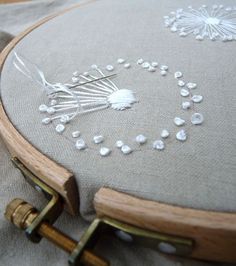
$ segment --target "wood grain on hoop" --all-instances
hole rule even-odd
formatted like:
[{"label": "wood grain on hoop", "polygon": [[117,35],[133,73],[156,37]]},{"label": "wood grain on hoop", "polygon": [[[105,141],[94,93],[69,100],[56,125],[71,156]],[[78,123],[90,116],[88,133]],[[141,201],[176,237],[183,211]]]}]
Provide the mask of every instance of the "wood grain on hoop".
[{"label": "wood grain on hoop", "polygon": [[[78,212],[78,201],[79,199],[77,185],[73,176],[73,174],[44,155],[40,152],[27,141],[17,130],[11,122],[6,113],[4,109],[4,103],[0,102],[0,134],[9,150],[12,155],[17,157],[21,162],[39,178],[58,192],[65,200],[66,205],[68,210],[72,215]],[[28,34],[35,29],[41,25],[55,17],[63,14],[71,10],[88,4],[96,1],[97,0],[92,0],[82,4],[78,4],[72,7],[53,15],[47,17],[35,24],[19,35],[12,40],[0,54],[0,72],[2,69],[5,61],[8,55],[18,42],[24,38]]]},{"label": "wood grain on hoop", "polygon": [[[125,194],[108,189],[103,188],[96,194],[94,202],[95,208],[99,216],[107,216],[143,228],[155,231],[183,237],[193,239],[195,244],[192,257],[202,259],[217,261],[236,262],[236,214],[204,211],[178,207],[156,202],[139,199]],[[0,102],[0,133],[12,155],[17,156],[33,173],[63,196],[70,212],[75,213],[78,209],[78,195],[77,188],[73,174],[44,155],[29,143],[14,127],[8,117],[4,109],[3,103]],[[1,70],[8,55],[15,45],[29,33],[47,21],[72,9],[96,1],[97,0],[93,0],[76,6],[52,16],[47,17],[24,32],[15,38],[11,42],[0,55],[0,68]]]},{"label": "wood grain on hoop", "polygon": [[94,204],[98,217],[107,216],[136,226],[154,231],[187,238],[194,240],[194,247],[191,256],[195,258],[214,261],[232,262],[236,262],[236,213],[225,213],[221,212],[205,211],[179,207],[152,201],[144,200],[106,188],[102,188],[95,194]]}]

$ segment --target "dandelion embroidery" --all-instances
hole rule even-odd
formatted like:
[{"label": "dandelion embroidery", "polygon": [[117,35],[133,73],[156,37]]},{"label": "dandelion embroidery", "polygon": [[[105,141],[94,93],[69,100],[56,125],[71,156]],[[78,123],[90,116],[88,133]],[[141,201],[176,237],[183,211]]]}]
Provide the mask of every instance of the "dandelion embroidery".
[{"label": "dandelion embroidery", "polygon": [[165,25],[170,28],[171,31],[179,33],[179,36],[184,37],[193,34],[197,40],[202,40],[208,38],[213,41],[216,40],[229,41],[236,40],[236,7],[226,7],[226,8],[222,5],[214,5],[211,7],[207,7],[206,5],[202,5],[199,9],[195,9],[189,6],[187,11],[180,9],[170,13],[170,16],[165,16]]},{"label": "dandelion embroidery", "polygon": [[[97,65],[91,65],[91,71],[82,73],[74,72],[72,79],[73,84],[64,84],[60,83],[52,84],[47,81],[42,71],[39,69],[27,59],[23,58],[17,54],[15,54],[14,64],[17,69],[25,75],[40,84],[47,93],[49,100],[49,105],[43,104],[39,106],[39,112],[51,114],[50,118],[43,119],[42,123],[47,124],[55,120],[59,120],[61,123],[66,124],[80,114],[88,113],[105,109],[110,107],[120,111],[131,107],[136,101],[134,94],[131,90],[125,89],[119,89],[111,79],[117,74],[105,75]],[[58,133],[64,131],[61,124],[58,130]],[[109,67],[109,71],[113,71],[113,67]]]},{"label": "dandelion embroidery", "polygon": [[[165,76],[171,74],[176,82],[176,87],[179,91],[182,98],[180,107],[181,111],[189,112],[189,119],[185,120],[178,116],[172,119],[176,128],[174,132],[170,132],[165,128],[160,131],[156,130],[155,136],[150,136],[138,129],[138,135],[131,137],[127,143],[120,138],[114,142],[115,150],[110,147],[103,146],[103,142],[106,146],[106,136],[101,132],[97,132],[89,143],[81,130],[76,130],[71,133],[71,139],[66,138],[71,141],[76,149],[80,152],[89,149],[93,150],[97,149],[97,153],[102,157],[106,157],[114,154],[116,150],[124,155],[130,155],[138,151],[150,150],[161,151],[165,149],[167,144],[165,139],[174,137],[178,142],[185,142],[189,136],[185,126],[200,126],[204,120],[202,113],[195,113],[195,104],[199,105],[203,99],[203,95],[194,94],[194,91],[198,89],[197,83],[185,81],[182,71],[170,72],[168,66],[160,64],[154,61],[144,61],[142,58],[128,62],[125,59],[119,58],[116,66],[110,65],[100,68],[95,64],[91,66],[88,72],[84,72],[74,71],[71,79],[71,83],[51,83],[47,81],[42,71],[33,63],[15,53],[13,63],[16,68],[26,76],[41,86],[48,97],[47,103],[39,106],[39,112],[47,116],[42,119],[42,124],[47,125],[52,124],[58,134],[63,135],[68,123],[77,116],[83,114],[102,110],[108,108],[120,111],[131,108],[133,104],[137,102],[133,91],[126,88],[119,89],[112,79],[118,75],[113,72],[116,68],[120,74],[119,67],[125,71],[129,71],[130,67],[124,67],[125,63],[132,67],[133,71],[138,68],[148,73],[149,77],[163,76],[162,79],[165,80]],[[151,143],[147,138],[151,137]],[[105,69],[104,72],[100,69]],[[180,127],[177,132],[177,127]]]}]

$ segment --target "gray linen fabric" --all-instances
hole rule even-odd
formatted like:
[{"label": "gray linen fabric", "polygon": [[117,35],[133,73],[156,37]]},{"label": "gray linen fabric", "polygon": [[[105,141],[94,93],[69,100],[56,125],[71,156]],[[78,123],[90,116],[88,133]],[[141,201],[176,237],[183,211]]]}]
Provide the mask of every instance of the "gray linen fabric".
[{"label": "gray linen fabric", "polygon": [[14,4],[0,4],[0,29],[8,32],[14,35],[18,34],[27,28],[31,26],[31,25],[44,17],[48,16],[50,13],[57,12],[80,2],[84,2],[84,0],[70,0],[66,1],[60,0],[37,0],[33,1],[21,2]]},{"label": "gray linen fabric", "polygon": [[[172,74],[164,78],[159,75],[149,77],[145,71],[132,68],[119,74],[116,80],[119,87],[129,88],[136,92],[139,103],[129,110],[121,112],[110,109],[82,116],[72,122],[63,137],[55,133],[53,126],[43,126],[40,121],[44,117],[38,111],[38,107],[45,99],[43,91],[35,84],[26,78],[12,66],[12,54],[8,58],[2,71],[1,90],[2,100],[9,116],[15,126],[30,142],[44,153],[63,165],[74,173],[79,187],[81,214],[87,218],[93,213],[92,200],[95,192],[102,186],[106,186],[148,199],[196,208],[227,211],[236,211],[235,174],[235,123],[234,86],[236,79],[234,74],[235,64],[234,55],[236,50],[234,42],[228,43],[208,41],[198,42],[192,37],[182,38],[163,27],[163,16],[180,7],[187,7],[190,1],[158,1],[150,0],[147,5],[145,0],[115,1],[103,0],[84,6],[52,20],[33,31],[16,46],[16,51],[24,55],[43,69],[47,79],[53,82],[66,81],[74,70],[86,71],[91,64],[96,63],[103,66],[109,63],[114,63],[118,57],[124,57],[131,61],[141,57],[167,64],[172,72],[179,70],[183,71],[185,80],[197,82],[198,86],[196,92],[204,96],[204,102],[196,109],[205,115],[205,123],[200,127],[186,125],[189,136],[187,143],[179,143],[173,136],[177,130],[173,123],[173,118],[177,115],[189,120],[189,112],[180,111],[181,98]],[[137,149],[132,139],[139,133],[146,134],[150,141],[140,152],[136,152],[128,156],[124,156],[113,146],[116,140],[120,139]],[[162,128],[167,128],[172,132],[172,136],[167,142],[167,148],[163,153],[151,150],[151,140],[158,138]],[[92,138],[98,132],[105,136],[105,145],[113,149],[112,155],[106,158],[100,158],[98,147],[92,144]],[[70,133],[77,128],[91,148],[79,153],[75,148]],[[225,5],[234,3],[231,1],[225,1]],[[209,0],[209,5],[214,2]]]},{"label": "gray linen fabric", "polygon": [[[235,43],[214,43],[207,41],[199,43],[191,38],[182,39],[163,28],[162,16],[179,7],[187,7],[191,1],[164,1],[155,6],[155,1],[150,1],[149,9],[146,1],[102,1],[76,11],[48,23],[25,38],[17,47],[22,54],[30,58],[44,70],[50,81],[65,81],[75,69],[87,70],[88,65],[95,62],[102,65],[113,62],[119,57],[133,59],[142,56],[148,59],[157,58],[160,62],[168,64],[172,71],[180,69],[184,72],[186,79],[196,81],[199,86],[198,92],[204,95],[204,102],[199,109],[205,116],[204,126],[190,129],[190,141],[180,146],[172,138],[165,153],[153,153],[150,149],[141,154],[135,153],[129,157],[122,157],[116,150],[110,158],[99,159],[97,148],[93,146],[95,151],[89,150],[82,154],[78,153],[66,139],[56,135],[52,128],[43,127],[40,123],[42,116],[37,113],[38,104],[45,98],[37,86],[23,77],[12,68],[11,59],[5,64],[2,77],[1,88],[2,99],[10,117],[21,133],[44,153],[64,165],[75,173],[80,190],[81,212],[88,220],[93,215],[92,200],[94,194],[100,186],[106,185],[147,198],[160,200],[185,206],[192,206],[200,208],[222,210],[235,210],[235,168],[235,144],[233,123],[235,114],[233,87],[235,80],[234,74],[235,63],[233,58]],[[180,100],[176,91],[173,79],[161,80],[159,76],[154,82],[140,71],[140,78],[135,76],[134,72],[130,71],[116,80],[120,86],[128,87],[138,92],[139,103],[127,112],[120,113],[110,110],[80,118],[72,124],[67,132],[68,136],[73,129],[79,129],[90,143],[94,134],[101,131],[106,137],[106,145],[112,147],[117,137],[122,137],[126,141],[145,130],[150,138],[157,136],[164,125],[173,128],[170,117],[176,114]],[[0,235],[0,265],[65,265],[67,255],[44,241],[39,245],[30,244],[19,231],[3,219],[3,211],[8,201],[15,197],[22,197],[40,207],[45,201],[25,183],[20,174],[9,162],[9,156],[0,141],[0,166],[1,170]],[[134,246],[128,247],[116,240],[104,239],[97,249],[110,259],[113,265],[210,265],[206,263],[166,258],[153,251]],[[79,218],[63,214],[56,225],[76,239],[87,225]],[[152,117],[146,101],[158,104],[158,114],[153,114],[157,121],[153,124],[144,118]],[[152,83],[158,91],[158,97],[154,94],[155,100],[144,93],[144,87],[153,96]],[[13,23],[11,33],[18,32],[22,29]],[[39,7],[49,1],[36,1]],[[197,4],[212,3],[213,1],[201,1]],[[224,1],[224,5],[233,4],[233,1]],[[143,169],[134,169],[143,162]],[[113,10],[121,15],[115,17]],[[156,133],[149,127],[156,127]],[[31,25],[29,20],[25,25]],[[147,25],[141,21],[148,21]],[[156,9],[150,8],[153,4]],[[138,34],[138,28],[142,34]]]},{"label": "gray linen fabric", "polygon": [[[0,195],[0,265],[16,266],[62,266],[67,265],[67,259],[68,255],[45,240],[43,239],[38,245],[34,244],[27,240],[23,233],[4,219],[4,211],[6,204],[16,197],[22,198],[31,203],[38,208],[43,207],[46,203],[44,197],[35,191],[31,186],[26,183],[18,170],[11,164],[9,155],[0,138],[0,185],[1,183]],[[205,266],[216,265],[207,263],[188,260],[184,260],[180,258],[168,258],[161,255],[157,252],[134,245],[129,245],[122,243],[117,239],[105,237],[98,244],[95,251],[110,260],[112,266],[136,265],[139,266],[149,265],[176,266]],[[57,221],[55,225],[63,231],[75,239],[79,239],[88,225],[79,217],[72,217],[68,214],[64,212]],[[221,264],[216,264],[220,266]]]}]

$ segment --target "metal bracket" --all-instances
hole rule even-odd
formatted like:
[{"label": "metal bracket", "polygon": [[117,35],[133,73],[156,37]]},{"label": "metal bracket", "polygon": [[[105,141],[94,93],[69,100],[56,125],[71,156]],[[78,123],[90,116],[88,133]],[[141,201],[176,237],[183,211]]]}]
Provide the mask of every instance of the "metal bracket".
[{"label": "metal bracket", "polygon": [[80,257],[84,249],[90,249],[94,247],[98,240],[106,234],[114,236],[129,244],[138,244],[145,247],[148,247],[166,254],[170,254],[174,255],[185,256],[189,255],[192,251],[193,247],[193,241],[189,239],[175,237],[147,230],[142,229],[134,226],[123,223],[107,217],[101,218],[96,218],[92,223],[88,229],[81,238],[79,243],[69,258],[70,265],[76,265],[76,262]]},{"label": "metal bracket", "polygon": [[61,197],[52,189],[40,180],[30,171],[15,157],[11,159],[14,164],[22,173],[27,182],[37,190],[43,192],[43,193],[47,199],[50,199],[49,203],[46,206],[33,221],[26,229],[25,232],[27,237],[33,242],[38,243],[41,239],[42,238],[37,232],[37,230],[40,225],[43,221],[47,221],[48,223],[53,224],[57,219],[59,217],[63,210],[63,202]]},{"label": "metal bracket", "polygon": [[108,217],[96,218],[91,224],[78,243],[52,226],[63,210],[63,199],[52,189],[40,180],[16,158],[11,158],[14,164],[22,173],[25,178],[37,191],[41,191],[50,201],[43,210],[39,213],[30,205],[27,206],[27,211],[22,217],[22,211],[19,211],[19,206],[25,204],[22,200],[15,201],[15,203],[10,203],[8,207],[8,215],[5,216],[14,223],[11,217],[16,217],[17,210],[22,218],[18,219],[17,223],[20,224],[21,219],[25,222],[30,213],[29,208],[32,212],[31,218],[25,227],[25,233],[30,240],[37,243],[44,236],[58,246],[70,253],[69,259],[68,261],[70,265],[85,265],[89,263],[89,265],[104,266],[110,265],[107,261],[89,251],[93,249],[97,243],[98,240],[106,234],[115,236],[131,245],[133,243],[147,247],[169,254],[184,256],[188,255],[191,253],[193,246],[193,240],[172,236],[143,229],[117,221]]}]

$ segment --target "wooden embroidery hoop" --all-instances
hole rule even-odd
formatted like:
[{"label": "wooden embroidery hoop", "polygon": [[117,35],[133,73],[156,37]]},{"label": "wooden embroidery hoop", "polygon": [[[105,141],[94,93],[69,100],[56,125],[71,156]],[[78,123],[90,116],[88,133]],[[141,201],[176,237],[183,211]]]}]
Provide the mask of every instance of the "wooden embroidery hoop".
[{"label": "wooden embroidery hoop", "polygon": [[[213,261],[236,262],[236,213],[205,211],[179,207],[166,204],[137,198],[106,188],[101,188],[96,194],[94,200],[94,206],[98,217],[108,217],[143,229],[170,235],[171,236],[182,237],[193,241],[192,253],[189,256],[193,258]],[[63,199],[69,213],[74,214],[78,213],[78,194],[77,185],[72,173],[63,167],[59,165],[41,153],[26,140],[16,129],[9,119],[4,109],[4,105],[0,101],[0,134],[9,150],[12,156],[18,159],[22,163],[38,178],[58,193]],[[82,5],[76,5],[76,6],[52,16],[50,16],[37,23],[15,38],[11,42],[0,55],[0,68],[1,70],[7,57],[10,52],[15,46],[19,42],[29,33],[52,18],[63,14],[73,8],[77,8]],[[87,4],[95,1],[93,0],[85,3]]]}]

